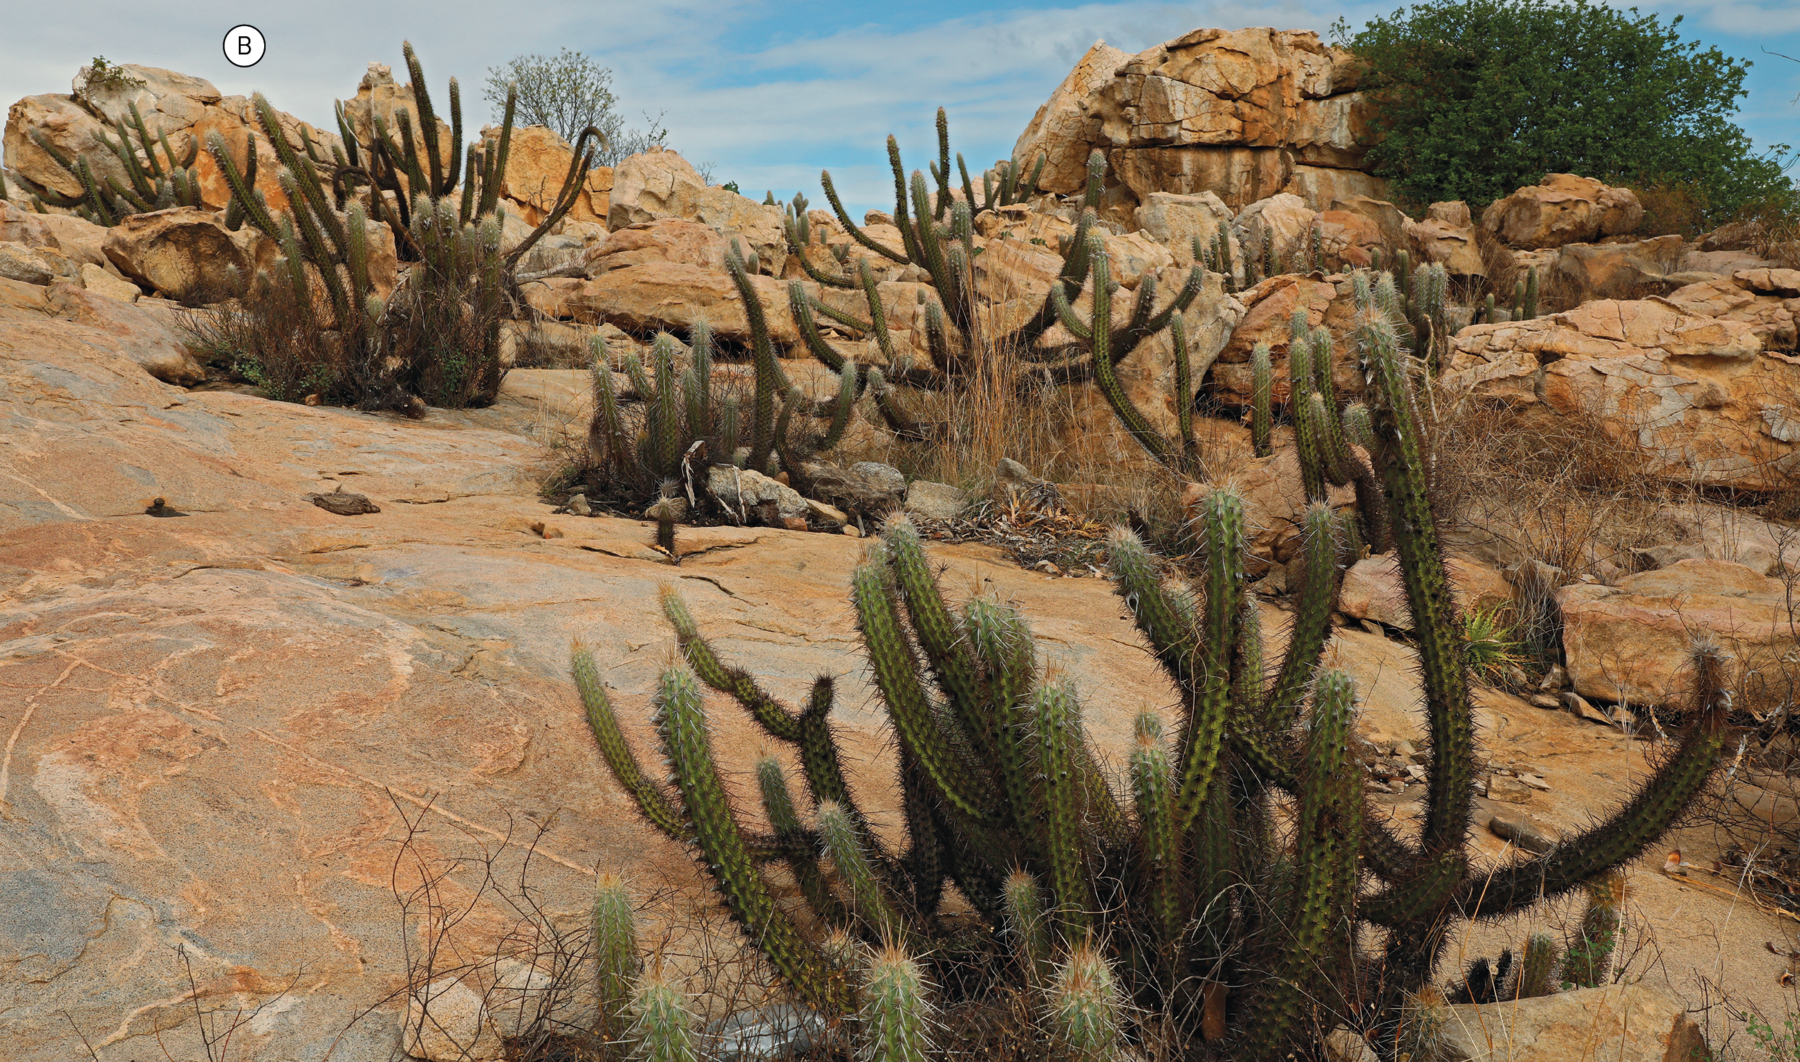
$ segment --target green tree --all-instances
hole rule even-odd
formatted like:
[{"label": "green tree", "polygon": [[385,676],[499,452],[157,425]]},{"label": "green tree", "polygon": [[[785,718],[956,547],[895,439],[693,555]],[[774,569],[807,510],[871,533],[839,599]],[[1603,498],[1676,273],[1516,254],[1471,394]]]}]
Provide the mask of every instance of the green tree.
[{"label": "green tree", "polygon": [[556,55],[531,54],[514,57],[504,65],[490,68],[484,87],[484,98],[498,110],[505,105],[509,83],[517,86],[516,116],[519,126],[542,125],[554,130],[571,143],[591,124],[605,135],[605,142],[595,154],[596,164],[612,166],[631,155],[665,143],[668,133],[659,116],[645,115],[645,128],[626,129],[611,87],[613,72],[584,54],[565,47]]},{"label": "green tree", "polygon": [[1366,63],[1363,83],[1375,102],[1372,160],[1375,173],[1390,178],[1401,197],[1422,202],[1461,199],[1478,208],[1552,172],[1570,172],[1625,183],[1665,182],[1693,188],[1710,220],[1718,220],[1753,204],[1795,200],[1794,186],[1783,174],[1786,144],[1759,155],[1746,134],[1732,121],[1750,64],[1679,36],[1680,15],[1663,25],[1656,16],[1575,0],[1430,0],[1370,21],[1352,35],[1343,19],[1334,26],[1336,42],[1351,49]]}]

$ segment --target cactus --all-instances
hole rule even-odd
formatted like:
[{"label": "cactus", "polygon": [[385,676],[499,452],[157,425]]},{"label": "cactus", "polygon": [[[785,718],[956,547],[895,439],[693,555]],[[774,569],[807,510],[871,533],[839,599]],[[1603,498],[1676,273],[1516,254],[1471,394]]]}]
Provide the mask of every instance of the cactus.
[{"label": "cactus", "polygon": [[1588,885],[1586,906],[1575,938],[1563,957],[1563,980],[1577,988],[1595,988],[1607,983],[1622,924],[1621,910],[1625,893],[1624,876],[1615,870]]},{"label": "cactus", "polygon": [[592,915],[600,1024],[597,1032],[608,1042],[623,1040],[628,1028],[632,986],[640,969],[635,930],[635,919],[629,893],[621,879],[609,871],[598,876]]},{"label": "cactus", "polygon": [[1268,457],[1272,452],[1271,438],[1272,422],[1273,371],[1270,348],[1266,342],[1258,342],[1252,349],[1251,431],[1254,455],[1258,457]]},{"label": "cactus", "polygon": [[1528,938],[1510,995],[1514,999],[1532,998],[1547,995],[1553,990],[1552,978],[1558,959],[1558,950],[1556,944],[1547,934],[1535,933]]},{"label": "cactus", "polygon": [[1175,449],[1132,402],[1117,375],[1119,352],[1128,353],[1147,337],[1168,327],[1174,315],[1184,312],[1198,294],[1204,280],[1204,267],[1196,267],[1190,271],[1185,285],[1161,311],[1154,310],[1157,286],[1152,275],[1141,277],[1128,322],[1116,330],[1112,323],[1112,290],[1109,259],[1103,239],[1097,234],[1088,236],[1087,267],[1092,277],[1093,291],[1092,313],[1088,321],[1079,320],[1062,285],[1053,282],[1048,297],[1064,327],[1090,350],[1086,362],[1097,387],[1129,434],[1159,463],[1183,473],[1197,470],[1192,448]]},{"label": "cactus", "polygon": [[659,973],[650,973],[639,981],[633,1008],[637,1018],[627,1038],[633,1046],[630,1057],[637,1062],[700,1062],[701,1056],[698,1036],[694,1028],[695,1020],[679,990]]},{"label": "cactus", "polygon": [[1524,290],[1521,296],[1521,319],[1532,319],[1538,317],[1539,277],[1537,266],[1533,265],[1529,268]]},{"label": "cactus", "polygon": [[[673,791],[647,778],[625,741],[591,655],[576,649],[575,681],[606,763],[649,822],[697,852],[734,917],[802,1001],[844,1017],[870,1005],[869,985],[845,969],[843,931],[866,945],[900,944],[934,981],[973,976],[1052,1000],[1043,1017],[1070,1046],[1069,1014],[1102,1031],[1106,999],[1133,1001],[1109,1020],[1130,1027],[1144,1011],[1186,1052],[1272,1060],[1302,1049],[1311,1028],[1349,1022],[1377,1043],[1398,1043],[1413,1001],[1437,973],[1445,940],[1462,919],[1501,919],[1594,881],[1637,855],[1686,808],[1716,768],[1727,721],[1719,650],[1698,645],[1693,726],[1626,806],[1551,852],[1490,867],[1476,865],[1468,849],[1475,741],[1464,646],[1429,500],[1417,405],[1393,322],[1378,302],[1397,295],[1391,283],[1371,295],[1355,339],[1371,406],[1343,410],[1345,445],[1373,446],[1373,476],[1414,619],[1431,754],[1422,827],[1408,838],[1363,810],[1366,796],[1347,758],[1356,694],[1345,675],[1321,669],[1341,567],[1340,519],[1318,503],[1302,519],[1303,572],[1286,649],[1267,677],[1259,631],[1246,606],[1244,501],[1232,487],[1212,487],[1198,502],[1199,586],[1193,594],[1171,587],[1137,536],[1121,531],[1108,544],[1114,586],[1180,696],[1165,745],[1160,714],[1137,721],[1126,794],[1114,793],[1087,738],[1072,685],[1045,677],[1028,624],[1013,608],[980,597],[958,609],[946,600],[912,524],[896,516],[851,578],[851,597],[872,681],[894,735],[904,838],[897,847],[872,830],[845,775],[830,723],[834,683],[820,678],[804,708],[789,707],[717,657],[672,589],[663,603],[687,666],[746,710],[770,741],[793,747],[817,814],[810,831],[765,781],[772,837],[745,830],[710,757],[696,683],[683,667],[664,672],[654,704]],[[1305,463],[1331,464],[1328,345],[1297,327],[1294,370],[1316,443]],[[829,860],[836,874],[795,872],[812,919],[797,924],[773,898],[759,868],[777,860],[794,867]],[[952,885],[986,927],[980,960],[938,914]],[[1093,989],[1110,976],[1118,986],[1054,1017],[1073,980]],[[1073,321],[1092,336],[1108,333],[1104,295],[1091,322]],[[1105,249],[1089,247],[1099,292],[1107,291]],[[1276,830],[1280,806],[1292,807],[1291,830]]]},{"label": "cactus", "polygon": [[868,1062],[924,1062],[928,1058],[930,1017],[924,974],[919,965],[899,947],[890,945],[881,949],[868,963],[863,973],[862,1001],[857,1014],[858,1058]]},{"label": "cactus", "polygon": [[1120,1057],[1119,1048],[1122,1038],[1121,1001],[1116,979],[1103,954],[1090,942],[1085,941],[1075,947],[1066,961],[1058,966],[1054,979],[1045,993],[1049,1023],[1064,1056],[1074,1062],[1111,1062]]}]

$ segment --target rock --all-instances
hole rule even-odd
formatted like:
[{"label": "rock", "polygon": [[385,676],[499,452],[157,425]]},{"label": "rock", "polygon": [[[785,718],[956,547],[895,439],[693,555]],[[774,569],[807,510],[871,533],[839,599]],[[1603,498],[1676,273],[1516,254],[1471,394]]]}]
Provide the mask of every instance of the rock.
[{"label": "rock", "polygon": [[331,493],[311,493],[303,497],[319,508],[337,515],[348,516],[380,513],[381,509],[366,496],[361,494],[343,492],[340,485],[339,490]]},{"label": "rock", "polygon": [[1501,1062],[1513,1059],[1571,1060],[1594,1057],[1596,1045],[1603,1045],[1608,1062],[1682,1062],[1710,1056],[1703,1034],[1689,1018],[1685,1006],[1646,981],[1570,991],[1509,1002],[1449,1005],[1438,1032],[1435,1057],[1447,1062]]},{"label": "rock", "polygon": [[1609,187],[1599,181],[1570,174],[1549,174],[1540,184],[1524,187],[1488,206],[1482,217],[1482,226],[1510,247],[1529,249],[1559,247],[1571,243],[1591,243],[1602,237],[1632,232],[1643,218],[1643,208],[1633,191]]},{"label": "rock", "polygon": [[[1216,194],[1205,192],[1198,195],[1181,195],[1153,191],[1146,196],[1135,212],[1135,222],[1141,230],[1167,247],[1173,255],[1176,264],[1185,267],[1192,264],[1192,241],[1197,237],[1204,248],[1210,249],[1221,227],[1230,232],[1232,212]],[[1231,235],[1233,261],[1241,260],[1242,251]]]},{"label": "rock", "polygon": [[1433,204],[1427,209],[1426,218],[1419,222],[1408,222],[1403,229],[1418,247],[1425,262],[1442,264],[1452,276],[1485,278],[1486,272],[1476,240],[1473,223],[1467,205],[1459,201]]},{"label": "rock", "polygon": [[1685,253],[1685,244],[1680,236],[1670,235],[1637,242],[1596,244],[1572,243],[1561,246],[1554,268],[1555,277],[1564,285],[1566,296],[1571,302],[1580,303],[1604,299],[1634,299],[1657,293],[1664,277],[1677,269]]},{"label": "rock", "polygon": [[278,252],[276,245],[247,225],[234,232],[226,228],[220,214],[195,208],[178,207],[126,217],[108,232],[104,248],[109,259],[128,277],[171,299],[210,302],[237,296],[262,267],[271,266]]},{"label": "rock", "polygon": [[[607,322],[634,334],[666,330],[687,334],[699,319],[708,320],[716,337],[749,340],[750,328],[736,287],[724,270],[713,270],[677,262],[653,260],[606,271],[594,279],[555,278],[522,286],[527,302],[550,316],[596,325]],[[800,336],[789,312],[785,283],[768,277],[752,276],[749,281],[761,300],[772,339],[779,344],[798,344]]]},{"label": "rock", "polygon": [[[152,137],[165,137],[177,160],[192,157],[204,207],[224,208],[230,194],[223,173],[204,146],[211,133],[220,133],[240,170],[246,161],[244,153],[249,130],[257,125],[249,98],[223,95],[207,80],[157,68],[122,63],[117,69],[136,84],[88,85],[89,67],[74,78],[75,95],[26,97],[9,111],[5,149],[8,162],[28,187],[48,189],[62,195],[83,195],[78,181],[34,144],[31,133],[42,135],[67,158],[84,157],[100,180],[111,177],[123,184],[129,183],[121,162],[100,141],[99,136],[114,137],[113,122],[131,122],[130,107],[135,103]],[[284,210],[288,201],[279,184],[280,162],[271,145],[259,133],[257,186],[274,211]],[[277,110],[276,120],[291,142],[299,145],[303,132],[328,159],[334,148],[343,148],[336,133],[320,130]]]},{"label": "rock", "polygon": [[[1281,193],[1248,205],[1240,212],[1232,223],[1232,229],[1238,244],[1246,249],[1244,253],[1260,253],[1269,234],[1273,234],[1279,272],[1310,272],[1310,242],[1313,231],[1318,222],[1318,214],[1299,197],[1291,194]],[[1307,261],[1303,269],[1297,270],[1290,268],[1297,257]]]},{"label": "rock", "polygon": [[826,462],[816,462],[806,465],[803,470],[811,493],[819,499],[850,513],[878,518],[903,506],[908,491],[904,475],[890,465],[867,461],[855,463],[847,469]]},{"label": "rock", "polygon": [[0,243],[0,278],[36,285],[48,285],[56,275],[49,263],[26,247],[16,243]]},{"label": "rock", "polygon": [[[1286,563],[1299,554],[1299,525],[1307,504],[1299,473],[1299,464],[1295,447],[1278,448],[1270,457],[1248,459],[1239,466],[1231,480],[1243,496],[1247,547],[1246,567],[1252,578],[1262,577],[1272,565]],[[1183,514],[1191,521],[1197,517],[1200,504],[1215,486],[1209,484],[1189,483],[1184,487],[1181,502]],[[1328,487],[1327,502],[1335,509],[1354,504],[1353,487]]]},{"label": "rock", "polygon": [[1405,246],[1407,227],[1414,222],[1391,202],[1366,195],[1353,195],[1335,198],[1331,203],[1330,210],[1359,215],[1374,223],[1380,234],[1380,244],[1391,249]]},{"label": "rock", "polygon": [[1647,474],[1675,482],[1763,490],[1786,489],[1792,482],[1794,442],[1800,431],[1789,430],[1788,410],[1800,393],[1800,365],[1761,351],[1761,342],[1747,323],[1691,315],[1660,299],[1638,301],[1597,301],[1565,313],[1520,322],[1473,326],[1458,333],[1444,383],[1453,392],[1467,391],[1503,403],[1525,418],[1581,417],[1597,422],[1606,435],[1637,452]]},{"label": "rock", "polygon": [[[555,131],[543,126],[525,126],[513,128],[508,147],[507,167],[501,183],[500,195],[509,200],[526,224],[537,226],[550,213],[574,162],[573,147]],[[568,220],[605,223],[609,212],[608,195],[613,184],[612,167],[592,166],[575,202],[565,216]],[[496,126],[482,129],[483,150],[497,149],[500,127]]]},{"label": "rock", "polygon": [[1532,796],[1533,790],[1515,777],[1497,774],[1488,776],[1485,788],[1486,795],[1489,799],[1514,803],[1526,801]]},{"label": "rock", "polygon": [[[1336,193],[1332,177],[1341,172],[1358,179],[1363,150],[1358,137],[1367,124],[1366,107],[1356,88],[1356,71],[1348,53],[1325,47],[1315,34],[1258,28],[1234,31],[1200,29],[1130,57],[1099,42],[1081,58],[1020,136],[1012,155],[1029,165],[1041,154],[1048,160],[1040,184],[1047,190],[1069,195],[1084,186],[1086,156],[1097,146],[1108,153],[1109,182],[1123,183],[1133,202],[1145,202],[1152,193],[1195,194],[1211,190],[1233,209],[1284,192]],[[1308,203],[1315,210],[1329,204],[1322,199]]]},{"label": "rock", "polygon": [[498,1062],[505,1057],[506,1049],[500,1032],[489,1015],[482,996],[452,975],[433,980],[407,994],[406,1047],[407,1055],[433,1062]]},{"label": "rock", "polygon": [[961,489],[950,485],[922,480],[914,480],[908,487],[904,510],[908,515],[928,519],[952,519],[960,515],[969,503],[969,495]]},{"label": "rock", "polygon": [[843,510],[831,505],[808,497],[806,501],[808,511],[806,520],[819,522],[841,527],[850,523],[850,517]]},{"label": "rock", "polygon": [[84,287],[98,295],[124,302],[135,303],[142,295],[142,290],[136,285],[117,276],[94,264],[84,263],[81,267],[81,279]]},{"label": "rock", "polygon": [[1682,704],[1692,688],[1691,647],[1695,635],[1711,635],[1726,651],[1726,688],[1732,688],[1745,668],[1766,668],[1800,644],[1790,625],[1785,584],[1732,561],[1689,559],[1658,570],[1623,577],[1613,586],[1574,584],[1557,591],[1556,599],[1563,616],[1563,646],[1573,690],[1584,697],[1607,701],[1657,705]]},{"label": "rock", "polygon": [[1326,1062],[1378,1062],[1379,1057],[1363,1035],[1347,1027],[1339,1027],[1324,1038],[1323,1045]]},{"label": "rock", "polygon": [[1614,725],[1615,721],[1610,715],[1596,708],[1578,693],[1573,691],[1564,691],[1559,699],[1565,710],[1584,721],[1601,725]]},{"label": "rock", "polygon": [[1540,854],[1550,851],[1557,842],[1540,823],[1527,814],[1513,811],[1496,811],[1488,822],[1489,831],[1504,840],[1508,840],[1524,851]]},{"label": "rock", "polygon": [[[1249,360],[1254,346],[1260,342],[1269,343],[1274,369],[1273,402],[1285,407],[1289,393],[1286,356],[1291,340],[1290,322],[1296,309],[1305,309],[1310,328],[1326,323],[1334,304],[1344,295],[1333,282],[1288,274],[1269,278],[1233,297],[1245,309],[1213,364],[1212,385],[1215,396],[1238,405],[1248,406],[1251,384]],[[1345,394],[1360,394],[1361,372],[1355,369],[1348,344],[1334,343],[1333,376]]]},{"label": "rock", "polygon": [[759,472],[728,465],[711,465],[707,473],[707,489],[727,510],[746,522],[754,518],[760,506],[771,505],[779,519],[804,518],[808,510],[805,499],[790,487]]},{"label": "rock", "polygon": [[726,239],[708,225],[680,218],[659,218],[617,229],[587,250],[584,260],[587,276],[594,279],[609,271],[650,262],[675,262],[721,272],[725,267]]},{"label": "rock", "polygon": [[58,318],[88,326],[105,337],[103,343],[134,361],[151,375],[168,383],[190,386],[205,380],[204,368],[174,331],[142,308],[91,292],[71,281],[57,280],[49,285],[46,294],[48,312]]},{"label": "rock", "polygon": [[789,1004],[776,1004],[754,1010],[738,1012],[708,1024],[701,1033],[709,1048],[706,1057],[721,1062],[773,1062],[807,1056],[816,1045],[826,1043],[827,1027],[825,1020],[816,1012]]},{"label": "rock", "polygon": [[[1393,552],[1363,558],[1345,572],[1337,609],[1347,616],[1370,620],[1404,631],[1413,630],[1413,624],[1401,581],[1398,559]],[[1448,557],[1445,563],[1456,603],[1462,615],[1504,607],[1513,601],[1512,589],[1497,570],[1468,558]]]},{"label": "rock", "polygon": [[1692,273],[1672,274],[1664,278],[1665,285],[1686,277],[1701,278],[1668,291],[1667,302],[1686,313],[1717,319],[1745,322],[1763,342],[1766,350],[1794,350],[1800,343],[1796,333],[1796,311],[1800,311],[1800,300],[1789,294],[1789,284],[1800,279],[1797,271],[1760,268],[1737,271],[1728,277]]},{"label": "rock", "polygon": [[1336,201],[1349,197],[1367,197],[1373,199],[1383,199],[1390,194],[1388,181],[1357,169],[1297,164],[1292,168],[1288,182],[1279,190],[1299,197],[1315,210],[1326,210]]},{"label": "rock", "polygon": [[747,255],[753,249],[760,260],[760,272],[777,278],[783,274],[788,251],[779,208],[769,207],[722,188],[709,188],[690,164],[675,152],[655,148],[624,160],[615,171],[607,222],[614,231],[636,223],[653,221],[660,218],[679,218],[703,223],[728,240],[737,235]]},{"label": "rock", "polygon": [[1371,266],[1373,260],[1372,253],[1387,245],[1377,223],[1372,219],[1360,214],[1339,210],[1327,210],[1320,215],[1320,229],[1323,247],[1329,267],[1334,262],[1351,269]]}]

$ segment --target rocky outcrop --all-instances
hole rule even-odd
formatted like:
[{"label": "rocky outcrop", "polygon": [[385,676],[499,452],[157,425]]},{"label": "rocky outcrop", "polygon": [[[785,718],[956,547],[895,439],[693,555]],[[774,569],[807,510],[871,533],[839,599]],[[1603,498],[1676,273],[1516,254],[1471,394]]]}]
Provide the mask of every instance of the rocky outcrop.
[{"label": "rocky outcrop", "polygon": [[1489,205],[1482,215],[1482,226],[1512,248],[1528,249],[1558,247],[1571,243],[1594,242],[1603,237],[1626,234],[1635,230],[1643,218],[1643,208],[1633,191],[1610,187],[1597,180],[1569,174],[1550,174],[1537,185],[1527,186]]},{"label": "rocky outcrop", "polygon": [[1367,116],[1352,60],[1346,52],[1324,46],[1314,33],[1257,28],[1233,31],[1200,29],[1131,56],[1098,42],[1085,54],[1034,117],[1016,143],[1013,156],[1029,167],[1041,154],[1046,160],[1041,186],[1066,195],[1084,186],[1086,157],[1096,146],[1107,153],[1112,183],[1123,185],[1135,204],[1158,192],[1188,195],[1211,191],[1235,209],[1287,190],[1303,196],[1317,210],[1339,195],[1378,192],[1378,184],[1360,172]]},{"label": "rocky outcrop", "polygon": [[[124,64],[117,67],[124,79],[103,85],[89,84],[89,68],[76,75],[73,94],[28,96],[10,106],[4,138],[7,165],[31,191],[42,189],[63,196],[82,196],[81,183],[53,160],[35,141],[42,137],[67,158],[84,157],[100,180],[109,176],[123,184],[129,184],[122,162],[101,143],[101,136],[116,140],[115,122],[130,121],[130,108],[135,103],[151,137],[165,137],[178,160],[191,152],[204,206],[221,210],[230,199],[226,180],[204,145],[211,132],[221,133],[238,166],[244,166],[248,131],[259,128],[248,97],[223,95],[207,80],[158,68]],[[258,169],[256,185],[274,210],[284,209],[287,199],[279,184],[280,164],[266,138],[258,133]],[[304,134],[327,156],[341,144],[337,136],[277,111],[277,119],[286,134],[297,143]]]},{"label": "rocky outcrop", "polygon": [[[277,244],[247,225],[231,232],[216,212],[180,207],[127,217],[107,232],[104,248],[109,260],[127,277],[171,299],[212,302],[242,294],[246,283],[273,263],[278,254]],[[388,236],[387,288],[391,290],[393,282],[392,235]]]},{"label": "rocky outcrop", "polygon": [[1604,299],[1636,299],[1661,292],[1661,280],[1680,269],[1688,247],[1680,235],[1666,235],[1643,241],[1565,244],[1558,251],[1553,270],[1569,303],[1582,303]]},{"label": "rocky outcrop", "polygon": [[1669,304],[1687,314],[1748,324],[1769,350],[1792,351],[1797,348],[1796,318],[1800,316],[1800,271],[1776,267],[1738,271],[1728,276],[1710,276],[1676,288],[1666,297]]},{"label": "rocky outcrop", "polygon": [[672,217],[701,222],[728,238],[738,236],[746,253],[754,249],[760,260],[760,273],[778,277],[783,273],[788,252],[780,208],[765,206],[721,187],[708,187],[691,165],[677,153],[652,146],[651,150],[624,160],[614,173],[606,221],[613,230],[637,223]]},{"label": "rocky outcrop", "polygon": [[1595,422],[1607,436],[1638,454],[1646,474],[1674,482],[1762,490],[1787,489],[1793,483],[1794,443],[1800,439],[1800,365],[1779,354],[1763,354],[1761,341],[1749,323],[1687,314],[1665,300],[1597,301],[1568,312],[1526,321],[1469,327],[1457,335],[1444,386],[1508,405],[1524,416],[1579,417]]}]

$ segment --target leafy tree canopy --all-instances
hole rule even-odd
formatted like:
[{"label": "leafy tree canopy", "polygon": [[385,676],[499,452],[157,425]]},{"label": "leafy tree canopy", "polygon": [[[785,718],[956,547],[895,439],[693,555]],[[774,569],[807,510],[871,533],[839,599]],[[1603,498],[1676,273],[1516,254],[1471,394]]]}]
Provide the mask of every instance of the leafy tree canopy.
[{"label": "leafy tree canopy", "polygon": [[1681,184],[1695,191],[1714,220],[1774,200],[1791,209],[1796,197],[1781,160],[1786,144],[1759,155],[1746,134],[1732,121],[1750,64],[1679,36],[1680,15],[1664,25],[1656,16],[1575,0],[1429,0],[1370,21],[1352,36],[1341,18],[1334,27],[1335,42],[1354,51],[1366,64],[1363,84],[1375,99],[1373,171],[1394,181],[1399,196],[1421,202],[1461,199],[1478,208],[1552,172],[1571,172],[1616,182]]}]

